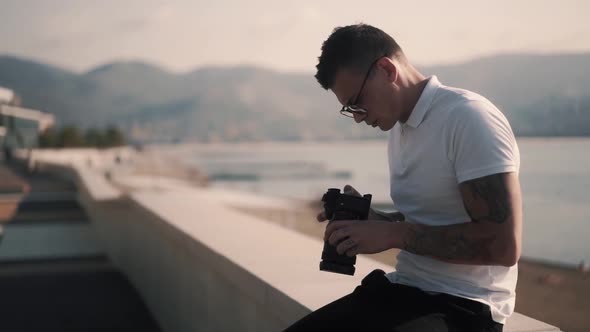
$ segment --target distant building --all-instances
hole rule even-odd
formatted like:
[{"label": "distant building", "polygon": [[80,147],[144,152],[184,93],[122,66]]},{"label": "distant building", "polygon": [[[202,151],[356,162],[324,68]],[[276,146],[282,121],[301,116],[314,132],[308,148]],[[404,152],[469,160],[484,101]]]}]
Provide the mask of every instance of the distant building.
[{"label": "distant building", "polygon": [[0,88],[0,104],[10,104],[14,100],[15,94],[12,90],[1,87]]},{"label": "distant building", "polygon": [[17,148],[32,148],[37,147],[38,143],[39,134],[54,124],[55,120],[53,115],[38,111],[15,106],[9,104],[14,100],[16,95],[10,90],[5,88],[0,87],[0,146],[5,152]]}]

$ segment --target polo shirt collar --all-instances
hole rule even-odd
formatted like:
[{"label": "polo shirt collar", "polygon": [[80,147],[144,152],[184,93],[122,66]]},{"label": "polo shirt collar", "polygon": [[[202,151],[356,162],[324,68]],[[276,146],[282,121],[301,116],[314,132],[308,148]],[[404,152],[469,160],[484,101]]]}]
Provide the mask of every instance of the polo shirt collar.
[{"label": "polo shirt collar", "polygon": [[431,103],[435,96],[437,89],[442,85],[434,75],[428,78],[428,82],[421,94],[408,119],[404,124],[416,128],[422,123],[422,122],[426,114],[430,108]]}]

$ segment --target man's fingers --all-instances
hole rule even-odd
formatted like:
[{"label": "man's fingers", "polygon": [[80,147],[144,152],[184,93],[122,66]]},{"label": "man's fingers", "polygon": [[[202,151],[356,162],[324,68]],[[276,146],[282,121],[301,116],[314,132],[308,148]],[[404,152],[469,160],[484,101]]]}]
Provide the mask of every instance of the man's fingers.
[{"label": "man's fingers", "polygon": [[[353,187],[349,185],[345,185],[344,189],[344,193],[350,195],[357,196],[361,196]],[[320,222],[326,221],[328,219],[325,213],[325,211],[321,211],[316,217],[317,221]]]},{"label": "man's fingers", "polygon": [[344,193],[348,194],[349,195],[357,196],[361,196],[359,192],[353,187],[352,186],[347,184],[347,185],[344,186]]},{"label": "man's fingers", "polygon": [[350,250],[357,246],[357,244],[353,239],[349,238],[340,243],[336,248],[337,252],[341,255],[348,252]]},{"label": "man's fingers", "polygon": [[346,250],[346,255],[349,257],[353,257],[357,255],[358,255],[359,251],[358,253],[358,246],[356,246],[352,248],[347,251]]},{"label": "man's fingers", "polygon": [[350,236],[350,228],[342,228],[332,232],[332,233],[329,238],[329,243],[334,246],[341,242],[344,239]]},{"label": "man's fingers", "polygon": [[326,228],[324,236],[324,241],[330,238],[333,232],[337,231],[337,230],[348,226],[353,224],[356,221],[350,220],[346,220],[348,221],[339,221],[330,223]]},{"label": "man's fingers", "polygon": [[316,216],[318,222],[322,222],[326,220],[327,220],[327,218],[325,212],[320,212],[317,216],[317,218]]}]

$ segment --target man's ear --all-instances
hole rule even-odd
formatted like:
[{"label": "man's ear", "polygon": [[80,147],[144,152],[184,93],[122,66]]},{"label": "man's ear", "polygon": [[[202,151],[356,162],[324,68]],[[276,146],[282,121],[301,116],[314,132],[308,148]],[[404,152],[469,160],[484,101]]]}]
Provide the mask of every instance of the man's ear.
[{"label": "man's ear", "polygon": [[384,57],[379,60],[378,64],[386,73],[388,81],[393,83],[397,81],[398,76],[399,72],[399,64],[392,60],[392,59],[385,57]]}]

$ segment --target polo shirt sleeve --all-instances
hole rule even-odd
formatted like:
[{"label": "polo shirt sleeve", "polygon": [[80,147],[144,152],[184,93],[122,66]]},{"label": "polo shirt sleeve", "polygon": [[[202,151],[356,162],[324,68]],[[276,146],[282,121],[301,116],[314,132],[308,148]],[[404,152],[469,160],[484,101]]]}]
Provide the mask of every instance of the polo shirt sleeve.
[{"label": "polo shirt sleeve", "polygon": [[515,138],[509,123],[502,113],[489,102],[478,100],[461,102],[452,113],[451,121],[449,158],[453,164],[458,183],[498,173],[513,172],[518,172],[519,156]]}]

